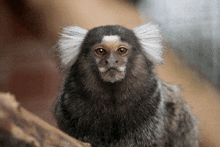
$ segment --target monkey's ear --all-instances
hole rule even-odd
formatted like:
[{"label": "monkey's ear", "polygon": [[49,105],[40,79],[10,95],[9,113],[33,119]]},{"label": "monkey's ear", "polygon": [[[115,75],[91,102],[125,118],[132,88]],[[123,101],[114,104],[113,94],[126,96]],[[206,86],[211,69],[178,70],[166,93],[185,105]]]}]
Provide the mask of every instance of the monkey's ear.
[{"label": "monkey's ear", "polygon": [[163,62],[163,56],[162,58],[163,51],[163,47],[161,43],[162,39],[158,25],[156,25],[152,23],[148,23],[140,26],[136,27],[132,29],[135,34],[139,40],[139,41],[144,52],[146,57],[151,60],[154,64],[159,64]]},{"label": "monkey's ear", "polygon": [[69,27],[64,27],[61,34],[61,37],[57,45],[57,49],[59,53],[59,56],[61,60],[61,67],[64,71],[65,70],[69,69],[76,60],[80,51],[80,48],[83,41],[88,31],[77,26],[67,26]]}]

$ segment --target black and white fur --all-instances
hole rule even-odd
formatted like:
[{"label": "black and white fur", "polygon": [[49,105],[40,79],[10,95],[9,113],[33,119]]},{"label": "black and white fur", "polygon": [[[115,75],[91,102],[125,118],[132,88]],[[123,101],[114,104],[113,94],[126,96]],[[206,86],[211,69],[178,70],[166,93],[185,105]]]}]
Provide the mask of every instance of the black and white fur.
[{"label": "black and white fur", "polygon": [[[169,84],[159,79],[155,74],[154,66],[163,62],[162,53],[161,36],[157,25],[150,23],[142,25],[130,30],[120,26],[103,26],[92,29],[88,31],[76,26],[72,26],[64,28],[62,36],[58,44],[58,51],[60,52],[61,66],[66,72],[61,88],[61,91],[55,103],[54,112],[59,128],[71,136],[85,142],[89,142],[94,147],[198,147],[198,132],[197,121],[186,102],[180,98],[179,88]],[[113,36],[119,36],[120,40],[129,44],[132,48],[127,58],[125,72],[124,76],[117,80],[104,80],[100,74],[99,66],[91,49],[95,44],[101,42],[104,36]]]}]

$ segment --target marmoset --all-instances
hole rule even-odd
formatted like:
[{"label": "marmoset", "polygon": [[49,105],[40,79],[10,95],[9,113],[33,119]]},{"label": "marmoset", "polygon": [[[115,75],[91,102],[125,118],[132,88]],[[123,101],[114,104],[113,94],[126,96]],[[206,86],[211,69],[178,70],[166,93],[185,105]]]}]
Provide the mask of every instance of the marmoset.
[{"label": "marmoset", "polygon": [[90,143],[94,147],[197,147],[199,133],[197,120],[186,102],[181,97],[180,91],[178,87],[167,83],[158,78],[155,71],[155,66],[163,62],[163,47],[161,44],[161,34],[158,25],[151,23],[147,23],[132,29],[128,29],[118,25],[107,25],[94,28],[89,31],[76,26],[65,27],[61,35],[58,45],[59,56],[61,60],[61,67],[66,72],[59,95],[55,102],[54,109],[54,114],[59,128],[71,136],[81,141]]}]

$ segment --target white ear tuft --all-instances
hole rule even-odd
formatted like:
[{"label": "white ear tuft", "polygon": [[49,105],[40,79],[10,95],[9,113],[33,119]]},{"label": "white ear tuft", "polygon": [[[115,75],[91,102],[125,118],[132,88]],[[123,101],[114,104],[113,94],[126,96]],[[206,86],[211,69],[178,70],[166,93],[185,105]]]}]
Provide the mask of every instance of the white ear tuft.
[{"label": "white ear tuft", "polygon": [[65,70],[69,69],[71,66],[76,60],[80,51],[80,47],[88,31],[77,26],[67,26],[69,27],[64,27],[61,34],[61,38],[58,43],[58,51],[60,54],[59,56],[61,60],[61,67]]},{"label": "white ear tuft", "polygon": [[163,56],[162,58],[163,51],[163,47],[161,44],[162,37],[160,33],[159,26],[152,23],[148,23],[140,26],[136,27],[132,29],[135,34],[139,40],[139,41],[144,52],[146,57],[151,60],[154,64],[159,64],[163,62]]}]

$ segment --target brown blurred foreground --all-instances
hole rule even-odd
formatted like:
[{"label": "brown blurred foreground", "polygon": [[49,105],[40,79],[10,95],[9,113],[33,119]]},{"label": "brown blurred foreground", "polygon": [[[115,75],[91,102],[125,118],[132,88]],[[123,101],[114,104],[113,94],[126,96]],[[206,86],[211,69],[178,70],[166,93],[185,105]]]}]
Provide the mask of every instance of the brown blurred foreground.
[{"label": "brown blurred foreground", "polygon": [[67,147],[90,147],[90,145],[86,143],[83,143],[73,138],[62,132],[56,128],[51,126],[40,118],[31,113],[26,110],[16,101],[14,96],[8,93],[0,93],[0,145],[5,147],[9,146],[18,147],[28,146],[39,147],[45,146],[44,147],[52,146]]},{"label": "brown blurred foreground", "polygon": [[[8,0],[0,1],[0,33],[1,37],[0,56],[0,91],[10,92],[16,95],[18,102],[26,109],[36,114],[49,123],[56,126],[55,121],[51,112],[52,106],[59,91],[59,86],[62,80],[63,73],[59,72],[58,64],[58,60],[52,50],[58,39],[58,33],[62,27],[69,25],[77,25],[83,28],[88,29],[101,25],[112,24],[118,24],[130,28],[140,25],[142,21],[135,7],[123,0],[119,1],[115,0],[110,1],[106,0],[94,0],[90,1],[82,0],[76,0],[72,1],[68,0],[47,1],[27,0],[16,1]],[[197,76],[197,73],[190,69],[170,51],[167,51],[165,55],[165,64],[157,68],[158,73],[161,78],[170,83],[179,85],[182,89],[183,96],[191,106],[200,121],[201,139],[201,147],[215,147],[219,146],[219,103],[220,95],[211,84]]]}]

